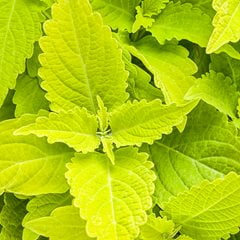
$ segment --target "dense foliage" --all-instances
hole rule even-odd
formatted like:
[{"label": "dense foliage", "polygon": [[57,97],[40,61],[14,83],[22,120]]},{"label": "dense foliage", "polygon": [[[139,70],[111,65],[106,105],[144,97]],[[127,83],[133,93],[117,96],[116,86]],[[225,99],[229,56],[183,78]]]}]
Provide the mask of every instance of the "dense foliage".
[{"label": "dense foliage", "polygon": [[240,103],[239,99],[240,81],[240,0],[57,0],[0,0],[0,194],[0,240],[135,240],[202,240],[239,239],[240,215]]}]

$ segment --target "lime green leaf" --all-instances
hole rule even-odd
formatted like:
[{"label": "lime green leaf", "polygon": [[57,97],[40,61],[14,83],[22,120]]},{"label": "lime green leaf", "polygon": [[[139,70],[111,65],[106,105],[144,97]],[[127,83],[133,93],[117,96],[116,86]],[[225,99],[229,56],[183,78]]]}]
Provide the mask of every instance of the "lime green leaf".
[{"label": "lime green leaf", "polygon": [[8,88],[14,88],[16,80],[18,74],[24,72],[25,66],[25,59],[31,57],[33,49],[33,44],[41,35],[41,31],[40,24],[43,19],[40,14],[42,7],[39,1],[25,0],[2,0],[0,6],[1,17],[0,26],[0,80],[0,106],[1,106],[8,92]]},{"label": "lime green leaf", "polygon": [[97,136],[97,132],[98,124],[96,117],[87,112],[86,108],[79,108],[75,107],[72,111],[56,113],[51,112],[48,117],[41,116],[36,119],[36,122],[22,127],[14,132],[17,135],[23,135],[34,134],[40,137],[47,136],[49,143],[54,143],[59,142],[66,143],[68,146],[73,148],[77,151],[81,151],[85,153],[94,151],[100,144],[100,140]]},{"label": "lime green leaf", "polygon": [[16,107],[15,116],[18,117],[26,113],[31,113],[36,114],[41,109],[49,110],[47,109],[49,109],[48,105],[49,105],[48,101],[44,98],[45,93],[41,88],[39,83],[39,79],[35,77],[33,78],[25,74],[18,78],[16,88],[16,93],[14,94],[13,101],[16,105]]},{"label": "lime green leaf", "polygon": [[35,232],[44,236],[49,237],[50,240],[77,240],[75,239],[83,240],[90,240],[93,238],[88,237],[85,231],[85,220],[81,219],[79,213],[79,209],[72,206],[67,206],[63,207],[59,207],[52,212],[51,216],[39,218],[27,223],[26,226]]},{"label": "lime green leaf", "polygon": [[157,99],[163,99],[163,95],[160,89],[157,88],[150,83],[151,79],[151,76],[145,71],[141,68],[136,65],[133,64],[136,70],[136,75],[134,75],[134,83],[132,86],[131,92],[132,94],[132,98],[139,100],[146,99],[147,101],[151,101]]},{"label": "lime green leaf", "polygon": [[172,220],[167,220],[166,218],[156,217],[154,215],[150,215],[149,214],[147,223],[141,227],[141,239],[146,240],[163,240],[172,239],[172,238],[176,233],[174,232],[175,226],[175,225]]},{"label": "lime green leaf", "polygon": [[36,115],[26,115],[19,119],[17,119],[4,121],[0,123],[0,153],[1,151],[0,160],[0,192],[7,191],[27,195],[31,195],[49,193],[60,193],[65,192],[68,188],[68,186],[64,176],[66,169],[65,165],[71,158],[73,154],[72,150],[62,144],[57,144],[49,145],[45,139],[41,139],[34,136],[14,136],[13,132],[17,129],[23,126],[34,122],[36,118]]},{"label": "lime green leaf", "polygon": [[151,27],[153,23],[155,20],[153,18],[146,16],[143,15],[143,10],[139,5],[136,9],[137,11],[136,19],[133,25],[132,32],[135,33],[137,31],[141,28],[141,26],[145,28]]},{"label": "lime green leaf", "polygon": [[28,212],[25,216],[22,223],[25,228],[24,227],[23,234],[23,240],[34,240],[38,239],[39,235],[38,233],[33,232],[24,225],[31,225],[31,221],[44,217],[49,216],[54,209],[59,207],[71,204],[72,199],[71,195],[67,192],[68,193],[60,194],[49,194],[37,196],[35,198],[31,199],[27,205],[27,208]]},{"label": "lime green leaf", "polygon": [[175,240],[194,240],[190,237],[185,235],[182,235],[180,236]]},{"label": "lime green leaf", "polygon": [[41,50],[38,42],[37,41],[34,45],[34,51],[32,56],[29,60],[28,58],[26,62],[27,71],[28,75],[33,78],[38,76],[38,70],[40,67],[41,66],[39,61],[38,58],[39,55],[42,51]]},{"label": "lime green leaf", "polygon": [[214,52],[217,54],[224,53],[225,53],[229,55],[229,57],[239,60],[240,60],[240,54],[238,50],[234,48],[231,44],[226,44],[224,45]]},{"label": "lime green leaf", "polygon": [[155,15],[158,15],[161,11],[162,10],[166,7],[166,4],[171,0],[157,0],[159,1],[151,0],[143,0],[142,4],[143,14],[144,16],[148,16],[151,17]]},{"label": "lime green leaf", "polygon": [[80,214],[83,219],[87,220],[87,232],[90,237],[98,237],[98,240],[132,240],[138,236],[139,232],[139,226],[145,223],[147,219],[145,211],[151,207],[152,203],[151,195],[154,190],[154,183],[155,177],[154,173],[150,170],[153,166],[151,162],[147,161],[148,155],[145,153],[138,153],[136,148],[121,148],[115,152],[115,165],[112,165],[105,154],[96,153],[80,154],[76,154],[73,162],[67,165],[69,171],[65,174],[71,187],[71,193],[75,198],[74,205],[80,208]]},{"label": "lime green leaf", "polygon": [[48,7],[49,5],[49,7],[55,2],[57,1],[55,0],[39,0],[45,3],[45,5],[46,3]]},{"label": "lime green leaf", "polygon": [[122,1],[116,0],[90,0],[94,10],[100,12],[103,17],[104,22],[112,27],[112,28],[122,30],[126,29],[130,32],[135,19],[135,11],[136,6],[138,6],[141,1],[142,0],[120,0]]},{"label": "lime green leaf", "polygon": [[99,123],[99,127],[102,132],[106,131],[109,125],[109,114],[106,107],[105,107],[103,102],[101,98],[98,95],[97,97],[99,111],[98,109],[97,114],[97,118]]},{"label": "lime green leaf", "polygon": [[169,3],[167,6],[156,19],[155,22],[149,30],[153,35],[155,37],[156,37],[160,44],[164,44],[165,40],[170,40],[174,38],[178,40],[186,39],[190,41],[198,44],[202,47],[206,47],[213,28],[211,23],[211,19],[208,15],[203,12],[198,8],[194,7],[189,2],[181,5],[179,1],[177,4]]},{"label": "lime green leaf", "polygon": [[121,35],[119,34],[117,34],[113,35],[118,39],[120,45],[123,51],[123,58],[125,65],[126,69],[129,73],[128,83],[128,87],[127,90],[130,95],[130,99],[136,99],[138,100],[145,99],[149,101],[153,100],[157,98],[159,99],[163,99],[163,95],[160,89],[157,88],[150,83],[151,79],[151,77],[149,73],[148,73],[137,65],[136,65],[131,62],[132,58],[129,52],[126,47],[125,47],[123,42],[121,42]]},{"label": "lime green leaf", "polygon": [[227,55],[222,53],[223,54],[211,54],[211,62],[210,69],[215,71],[216,72],[221,72],[226,76],[230,77],[234,82],[236,84],[238,92],[240,89],[240,61],[237,60],[232,58]]},{"label": "lime green leaf", "polygon": [[96,114],[98,108],[96,96],[99,95],[109,110],[115,106],[123,103],[127,99],[128,95],[125,91],[126,87],[127,73],[124,69],[121,52],[116,42],[111,36],[111,32],[108,27],[103,25],[100,15],[92,12],[91,8],[87,0],[70,0],[68,1],[60,1],[52,6],[52,11],[53,19],[46,22],[44,28],[47,35],[40,39],[40,45],[44,53],[40,55],[40,61],[43,67],[39,69],[39,74],[43,80],[42,87],[48,92],[46,97],[51,103],[51,109],[57,112],[64,110],[70,110],[76,106],[84,107]]},{"label": "lime green leaf", "polygon": [[5,99],[3,104],[0,108],[0,121],[6,120],[9,119],[14,118],[15,107],[17,107],[13,104],[12,100],[14,93],[14,91],[13,90],[9,90],[7,97]]},{"label": "lime green leaf", "polygon": [[168,203],[165,204],[163,214],[166,215],[173,220],[177,224],[182,224],[181,232],[197,240],[213,240],[226,239],[230,238],[229,234],[233,234],[239,231],[240,220],[239,216],[240,210],[240,204],[239,200],[240,196],[240,176],[234,173],[230,173],[225,178],[216,180],[212,182],[205,181],[201,183],[201,185],[194,187],[190,190],[183,193],[176,197],[171,199]]},{"label": "lime green leaf", "polygon": [[168,0],[157,0],[159,1],[151,0],[143,0],[141,6],[136,7],[137,12],[136,19],[133,25],[133,32],[136,32],[142,26],[145,28],[150,28],[155,21],[155,20],[153,17],[161,12],[161,10],[165,8],[167,3],[170,1]]},{"label": "lime green leaf", "polygon": [[182,104],[184,101],[184,96],[189,89],[193,85],[195,78],[191,76],[197,71],[197,67],[192,60],[188,58],[188,51],[183,47],[175,44],[169,43],[163,46],[159,45],[155,39],[149,36],[148,36],[128,47],[129,51],[135,56],[140,59],[149,70],[153,73],[154,77],[154,81],[157,87],[161,88],[165,98],[166,104],[175,103]]},{"label": "lime green leaf", "polygon": [[143,143],[147,143],[152,144],[154,140],[160,139],[162,134],[170,134],[173,127],[179,125],[183,121],[186,114],[190,112],[192,108],[191,105],[189,105],[178,107],[174,105],[163,105],[160,100],[156,100],[149,102],[143,100],[140,102],[135,101],[132,103],[128,102],[115,110],[111,115],[110,123],[112,134],[113,142],[118,146],[116,147],[131,145],[135,145],[139,146]]},{"label": "lime green leaf", "polygon": [[113,141],[111,137],[110,138],[106,137],[102,137],[101,140],[103,147],[103,153],[104,151],[110,160],[111,160],[112,164],[115,164],[115,156],[113,150],[114,146],[113,148]]},{"label": "lime green leaf", "polygon": [[213,7],[216,11],[217,12],[213,20],[213,23],[214,29],[208,43],[207,49],[207,53],[211,53],[219,49],[220,47],[229,42],[237,42],[240,38],[240,4],[239,0],[213,0]]},{"label": "lime green leaf", "polygon": [[185,129],[182,134],[175,130],[171,135],[165,137],[150,147],[151,158],[154,163],[157,176],[156,186],[156,190],[155,194],[157,203],[162,207],[163,202],[168,201],[171,196],[175,196],[197,184],[201,183],[205,178],[211,181],[228,173],[234,171],[240,174],[240,151],[240,141],[237,130],[233,125],[228,122],[228,118],[211,106],[204,103],[202,103],[188,115],[188,121]]},{"label": "lime green leaf", "polygon": [[203,75],[201,79],[198,79],[193,87],[192,86],[184,98],[190,100],[197,99],[201,99],[207,103],[215,107],[220,111],[226,114],[232,118],[236,118],[236,110],[238,103],[238,99],[239,95],[236,88],[236,85],[234,85],[232,79],[228,77],[226,77],[221,73],[215,73],[214,71],[210,71],[210,73]]},{"label": "lime green leaf", "polygon": [[[193,5],[193,7],[196,7],[202,10],[202,12],[206,13],[207,14],[212,18],[215,14],[215,12],[213,8],[212,7],[212,0],[181,0],[181,3],[189,3]],[[179,2],[179,0],[174,0],[174,2]]]},{"label": "lime green leaf", "polygon": [[2,229],[0,235],[0,239],[3,240],[22,240],[22,233],[23,229],[22,224],[22,220],[25,214],[26,214],[26,210],[25,207],[27,203],[27,200],[22,200],[18,199],[12,194],[8,193],[4,195],[4,201],[5,205],[4,205],[0,214],[0,225],[2,225]]}]

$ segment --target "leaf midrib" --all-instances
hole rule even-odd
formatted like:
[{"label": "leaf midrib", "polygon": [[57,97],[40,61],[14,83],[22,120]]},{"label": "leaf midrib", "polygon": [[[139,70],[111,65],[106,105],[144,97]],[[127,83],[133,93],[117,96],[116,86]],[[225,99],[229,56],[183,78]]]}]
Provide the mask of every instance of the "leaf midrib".
[{"label": "leaf midrib", "polygon": [[[118,134],[122,132],[126,132],[130,130],[145,124],[151,122],[155,122],[157,120],[161,121],[162,119],[157,114],[156,116],[148,119],[147,121],[138,123],[134,125],[129,126],[118,130],[116,131],[112,131],[113,136],[116,137],[116,134]],[[160,131],[157,131],[161,133],[165,133],[165,131],[162,132],[162,129],[165,128],[173,128],[173,126],[168,124],[164,124],[167,126],[161,126],[161,128],[160,127],[156,128],[154,128]],[[178,112],[178,110],[176,111],[170,111],[171,109],[170,110],[166,112],[167,113],[161,115],[161,117],[164,116],[168,115],[170,112],[170,116],[171,115],[176,112]],[[180,123],[183,116],[178,116],[176,119],[176,124],[173,125]],[[151,135],[153,136],[157,135],[155,134]],[[160,109],[163,110],[164,110],[164,108]],[[110,124],[111,126],[111,121]],[[152,129],[153,131],[153,128],[151,128]],[[160,130],[158,129],[161,129],[161,131]]]},{"label": "leaf midrib", "polygon": [[[89,94],[90,100],[90,104],[91,102],[93,112],[96,114],[97,112],[94,102],[93,96],[90,85],[88,74],[88,72],[86,68],[86,65],[81,54],[80,46],[79,43],[78,38],[76,32],[78,28],[77,27],[75,24],[75,22],[73,18],[71,18],[72,22],[72,25],[74,29],[73,33],[75,37],[79,54],[78,55],[80,58],[80,60],[82,64],[82,68],[84,71],[84,73],[86,77],[86,81],[85,81]],[[72,13],[72,9],[70,6],[70,9],[71,13]],[[93,17],[93,14],[91,14],[91,17]],[[71,14],[72,17],[74,14]],[[91,37],[89,40],[91,41]]]},{"label": "leaf midrib", "polygon": [[[113,201],[114,197],[113,197],[112,180],[111,176],[110,163],[108,158],[107,161],[107,180],[109,192],[109,200],[111,208],[111,214],[113,218],[113,220],[114,222],[116,218],[114,209],[114,205]],[[115,236],[118,236],[117,232],[116,225],[115,223],[112,223],[114,227],[114,230]],[[119,239],[118,238],[114,239],[115,240]]]},{"label": "leaf midrib", "polygon": [[[226,26],[223,30],[222,32],[221,30],[220,36],[219,34],[218,40],[221,39],[222,39],[223,35],[224,35],[231,24],[232,21],[234,17],[237,12],[238,11],[239,11],[240,6],[240,2],[239,2],[230,18]],[[216,45],[217,41],[215,41],[215,47],[216,49]],[[219,48],[218,46],[218,49],[222,46],[222,44]],[[220,29],[216,30],[219,31],[219,30]],[[214,30],[213,34],[215,32]]]},{"label": "leaf midrib", "polygon": [[[202,214],[203,214],[213,207],[220,203],[220,202],[225,200],[235,193],[235,192],[239,191],[240,187],[236,188],[238,189],[234,189],[234,191],[232,191],[226,195],[224,195],[224,197],[219,199],[219,200],[210,205],[206,208],[202,209],[203,210],[194,215],[189,217],[186,219],[182,221],[181,222],[182,225],[190,220],[191,222],[191,220],[196,218]],[[240,203],[238,204],[239,206],[240,204]]]}]

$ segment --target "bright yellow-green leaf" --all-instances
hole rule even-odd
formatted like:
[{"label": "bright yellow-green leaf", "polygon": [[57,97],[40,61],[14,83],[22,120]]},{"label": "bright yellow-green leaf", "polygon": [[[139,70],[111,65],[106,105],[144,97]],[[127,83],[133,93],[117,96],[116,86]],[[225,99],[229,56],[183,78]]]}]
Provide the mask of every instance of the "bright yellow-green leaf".
[{"label": "bright yellow-green leaf", "polygon": [[148,155],[145,153],[138,153],[136,148],[120,148],[115,153],[115,165],[112,165],[106,154],[96,153],[80,154],[76,154],[73,162],[67,165],[69,171],[65,174],[71,187],[71,193],[75,198],[74,205],[80,208],[80,214],[83,219],[87,220],[87,232],[90,237],[97,237],[98,240],[133,240],[139,235],[139,226],[145,223],[147,219],[146,210],[151,208],[152,202],[151,195],[154,190],[154,185],[155,175],[151,169],[153,165],[150,161],[147,161]]},{"label": "bright yellow-green leaf", "polygon": [[81,109],[76,107],[72,110],[67,112],[53,113],[53,112],[49,114],[49,117],[41,116],[36,119],[36,122],[22,127],[14,132],[17,135],[25,135],[34,134],[40,137],[46,136],[49,143],[62,142],[73,148],[77,151],[81,151],[85,153],[94,151],[99,145],[101,140],[97,137],[97,133],[98,123],[96,117],[88,113],[86,109],[82,108]]},{"label": "bright yellow-green leaf", "polygon": [[115,156],[113,150],[113,142],[112,138],[104,137],[102,137],[101,140],[101,142],[103,146],[103,150],[109,158],[111,160],[112,164],[115,164]]},{"label": "bright yellow-green leaf", "polygon": [[88,0],[61,0],[52,6],[52,13],[53,19],[46,22],[44,28],[47,36],[40,38],[40,45],[44,53],[40,55],[40,62],[43,67],[38,71],[43,80],[42,87],[48,92],[46,96],[51,103],[51,109],[57,112],[64,110],[70,110],[76,106],[80,107],[84,107],[96,114],[98,108],[96,96],[99,95],[108,109],[112,108],[123,103],[127,99],[128,95],[125,91],[126,87],[127,73],[124,69],[121,52],[116,41],[112,38],[110,28],[103,25],[101,16],[97,13],[93,13]]},{"label": "bright yellow-green leaf", "polygon": [[211,70],[209,74],[203,75],[201,79],[197,79],[194,85],[190,88],[185,97],[185,99],[191,100],[196,99],[201,99],[207,103],[215,107],[220,111],[225,114],[226,114],[232,118],[236,118],[236,110],[238,103],[239,92],[237,92],[237,88],[233,81],[230,77],[226,77],[221,73],[217,73]]},{"label": "bright yellow-green leaf", "polygon": [[213,28],[211,22],[211,18],[206,14],[201,9],[197,7],[193,7],[192,4],[188,3],[181,4],[181,0],[176,3],[170,2],[166,7],[157,17],[151,28],[148,30],[156,37],[160,44],[164,44],[166,40],[170,40],[174,38],[178,40],[186,39],[194,43],[196,43],[202,47],[206,47],[209,38],[211,34]]},{"label": "bright yellow-green leaf", "polygon": [[39,235],[35,232],[31,231],[30,229],[26,227],[26,225],[31,226],[31,222],[35,220],[50,216],[52,211],[57,208],[63,206],[70,205],[72,201],[72,197],[68,192],[61,194],[51,194],[39,195],[30,200],[27,205],[27,210],[28,212],[25,216],[22,222],[23,227],[24,225],[23,236],[23,240],[34,240],[38,239]]},{"label": "bright yellow-green leaf", "polygon": [[93,240],[93,238],[88,237],[85,230],[85,220],[81,219],[79,214],[79,210],[73,206],[66,206],[60,207],[55,209],[49,217],[44,217],[33,220],[30,222],[26,223],[26,226],[33,231],[44,236],[49,237],[49,240]]},{"label": "bright yellow-green leaf", "polygon": [[97,97],[99,111],[98,109],[97,113],[97,117],[99,125],[99,130],[103,132],[107,130],[109,123],[109,114],[106,107],[105,107],[103,102],[101,98],[98,95]]},{"label": "bright yellow-green leaf", "polygon": [[214,52],[220,48],[220,47],[229,42],[237,42],[240,38],[240,4],[239,0],[213,0],[213,7],[216,11],[217,12],[213,20],[213,23],[214,29],[208,43],[207,50],[208,54]]},{"label": "bright yellow-green leaf", "polygon": [[141,28],[141,26],[145,28],[151,27],[153,23],[155,20],[153,18],[146,16],[143,15],[143,9],[139,6],[136,8],[137,12],[136,19],[133,25],[132,32],[134,33]]},{"label": "bright yellow-green leaf", "polygon": [[192,186],[200,184],[205,179],[212,181],[217,178],[222,177],[232,171],[240,174],[240,140],[238,135],[238,131],[231,122],[228,122],[228,117],[217,110],[213,107],[203,102],[201,102],[188,116],[187,124],[182,134],[176,130],[170,135],[163,137],[160,141],[156,141],[148,150],[151,154],[151,158],[154,164],[157,177],[155,184],[156,188],[155,195],[157,204],[162,208],[164,202],[168,201],[172,196],[176,196],[180,193],[191,188]]},{"label": "bright yellow-green leaf", "polygon": [[115,110],[111,115],[110,122],[112,133],[113,142],[118,146],[116,147],[131,145],[135,145],[139,146],[143,143],[147,143],[152,144],[154,140],[160,139],[163,134],[171,134],[173,126],[177,126],[182,123],[186,115],[193,109],[191,104],[178,107],[174,105],[163,105],[160,100],[156,100],[149,102],[143,100],[139,102],[135,101],[132,103],[128,102]]},{"label": "bright yellow-green leaf", "polygon": [[211,240],[228,239],[230,234],[234,234],[239,231],[240,219],[240,176],[235,173],[230,173],[224,178],[218,179],[212,182],[204,181],[198,186],[194,187],[188,191],[184,192],[176,197],[173,198],[163,206],[164,212],[162,212],[176,223],[182,225],[181,232],[197,240]]},{"label": "bright yellow-green leaf", "polygon": [[45,138],[41,139],[33,135],[27,136],[14,136],[13,132],[17,129],[25,125],[33,123],[37,116],[35,115],[24,115],[19,119],[7,120],[0,123],[0,193],[5,191],[17,193],[19,194],[30,195],[50,193],[60,193],[64,192],[68,189],[68,185],[64,177],[64,174],[66,170],[66,164],[71,158],[73,154],[72,150],[62,144],[48,144]]},{"label": "bright yellow-green leaf", "polygon": [[136,17],[136,19],[133,25],[133,32],[135,32],[142,26],[147,29],[147,28],[151,27],[155,20],[154,16],[159,14],[163,8],[164,9],[166,6],[168,2],[169,4],[169,0],[157,0],[159,1],[151,0],[143,0],[141,6],[136,7],[137,12]]},{"label": "bright yellow-green leaf", "polygon": [[153,72],[155,85],[161,89],[164,95],[166,103],[175,103],[180,104],[184,102],[184,96],[188,90],[194,83],[195,79],[192,75],[198,70],[195,64],[188,56],[188,51],[184,47],[171,43],[160,45],[153,37],[147,36],[139,41],[132,43],[125,43],[125,45],[128,49],[133,55],[141,60],[148,69],[149,71]]},{"label": "bright yellow-green leaf", "polygon": [[173,230],[175,230],[175,225],[173,221],[171,220],[167,220],[166,218],[156,217],[154,215],[150,215],[149,214],[147,223],[141,227],[141,239],[144,240],[163,240],[172,239],[172,237],[177,233]]},{"label": "bright yellow-green leaf", "polygon": [[114,29],[118,29],[122,30],[126,29],[130,32],[132,28],[132,25],[135,19],[135,16],[136,8],[142,0],[90,0],[94,10],[100,12],[102,16],[105,23],[109,25]]},{"label": "bright yellow-green leaf", "polygon": [[1,106],[8,92],[8,88],[14,88],[16,80],[18,74],[24,72],[25,66],[25,62],[26,58],[30,58],[32,54],[34,41],[37,41],[41,34],[41,27],[40,23],[44,20],[40,14],[42,7],[40,1],[24,0],[1,0],[0,5],[0,11],[1,15],[0,22],[0,90],[0,106]]},{"label": "bright yellow-green leaf", "polygon": [[185,235],[182,235],[180,236],[175,240],[194,240],[190,237]]}]

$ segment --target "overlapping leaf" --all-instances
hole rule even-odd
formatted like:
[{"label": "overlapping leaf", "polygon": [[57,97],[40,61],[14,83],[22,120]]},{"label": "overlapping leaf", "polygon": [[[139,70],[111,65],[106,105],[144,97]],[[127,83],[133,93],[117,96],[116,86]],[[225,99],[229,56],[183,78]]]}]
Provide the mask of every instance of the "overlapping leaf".
[{"label": "overlapping leaf", "polygon": [[23,229],[22,224],[22,220],[24,216],[26,213],[26,208],[27,200],[22,200],[18,199],[12,194],[8,193],[4,195],[4,201],[5,205],[4,205],[0,214],[0,224],[2,228],[0,235],[0,239],[3,240],[22,240],[22,233]]},{"label": "overlapping leaf", "polygon": [[52,11],[53,19],[45,23],[44,29],[47,35],[40,40],[40,45],[44,53],[40,57],[40,62],[43,67],[38,71],[43,80],[42,87],[48,92],[46,96],[51,103],[51,109],[57,112],[64,110],[69,110],[76,106],[84,107],[96,114],[97,108],[96,94],[100,96],[106,106],[110,109],[122,103],[127,99],[128,95],[125,91],[126,87],[127,72],[124,69],[121,53],[116,42],[112,39],[110,29],[106,26],[104,26],[100,15],[92,12],[91,8],[87,0],[62,0],[52,6]]},{"label": "overlapping leaf", "polygon": [[152,83],[150,74],[145,70],[144,70],[137,65],[132,63],[132,56],[124,45],[124,42],[121,42],[119,34],[115,34],[114,37],[119,40],[118,41],[122,49],[123,53],[123,58],[125,65],[126,70],[129,72],[128,82],[128,86],[127,90],[130,96],[130,99],[136,99],[138,100],[145,99],[149,101],[153,100],[157,98],[159,99],[163,99],[163,95],[160,89],[156,88]]},{"label": "overlapping leaf", "polygon": [[184,132],[181,134],[175,130],[171,135],[165,137],[160,141],[156,142],[150,149],[151,158],[155,165],[155,169],[157,174],[156,189],[155,195],[157,203],[162,206],[164,201],[168,201],[171,196],[175,196],[197,184],[201,183],[205,178],[211,181],[226,174],[231,171],[234,171],[240,174],[240,150],[240,142],[236,128],[230,123],[225,115],[220,113],[212,107],[202,102],[188,117],[188,121]]},{"label": "overlapping leaf", "polygon": [[174,232],[175,225],[172,220],[167,220],[166,218],[156,217],[154,215],[150,215],[149,214],[147,223],[141,227],[141,234],[140,239],[145,240],[161,240],[172,239],[174,236],[176,232],[174,234]]},{"label": "overlapping leaf", "polygon": [[149,29],[153,35],[157,38],[157,39],[162,45],[166,40],[170,40],[176,38],[177,40],[186,39],[194,43],[196,43],[203,47],[206,47],[213,28],[211,22],[211,18],[197,7],[194,7],[189,3],[182,4],[179,2],[175,3],[171,3],[167,5],[167,6],[157,18],[151,28]]},{"label": "overlapping leaf", "polygon": [[208,43],[207,50],[208,54],[214,52],[220,48],[220,47],[229,42],[237,42],[240,38],[240,2],[237,0],[213,0],[213,7],[216,11],[217,12],[213,20],[213,23],[214,29]]},{"label": "overlapping leaf", "polygon": [[172,128],[180,124],[184,119],[186,115],[192,108],[191,104],[180,107],[173,105],[163,105],[160,100],[156,100],[149,102],[149,103],[143,100],[139,102],[135,101],[133,103],[129,102],[116,109],[111,115],[110,122],[112,133],[112,138],[117,147],[131,145],[137,145],[139,146],[143,143],[147,143],[152,144],[154,140],[160,139],[162,134],[168,134],[172,132]]},{"label": "overlapping leaf", "polygon": [[0,106],[1,106],[8,92],[8,88],[14,88],[16,80],[18,74],[23,72],[25,68],[25,59],[31,57],[33,49],[33,45],[38,39],[41,35],[41,31],[40,24],[43,19],[40,14],[42,7],[40,1],[22,0],[2,0],[0,6],[1,17],[0,22],[0,91]]},{"label": "overlapping leaf", "polygon": [[136,8],[142,0],[120,0],[122,1],[116,0],[90,0],[94,10],[100,12],[103,17],[105,23],[109,25],[114,29],[118,29],[122,30],[126,29],[130,32],[131,32],[133,21],[134,23],[135,18],[135,14]]},{"label": "overlapping leaf", "polygon": [[87,232],[90,237],[96,237],[100,240],[132,240],[138,236],[139,232],[139,226],[145,223],[147,219],[145,211],[150,208],[152,204],[151,195],[155,189],[153,183],[155,176],[151,170],[152,166],[151,162],[147,161],[148,155],[144,153],[138,153],[136,148],[121,148],[115,152],[116,164],[112,166],[106,155],[100,153],[76,154],[73,163],[68,164],[69,170],[66,175],[71,188],[71,193],[75,198],[74,205],[80,208],[80,214],[82,218],[87,220]]},{"label": "overlapping leaf", "polygon": [[87,236],[85,229],[85,220],[81,219],[79,213],[79,209],[72,206],[66,206],[64,207],[60,207],[55,209],[49,217],[43,217],[32,221],[26,224],[28,228],[29,228],[38,233],[47,237],[51,240],[74,240],[78,239],[85,240],[89,240],[94,239]]},{"label": "overlapping leaf", "polygon": [[147,101],[151,101],[157,99],[163,99],[163,95],[160,89],[157,88],[150,83],[151,79],[151,76],[145,71],[141,68],[136,65],[133,65],[135,71],[132,74],[133,79],[130,83],[129,86],[130,92],[130,96],[134,99],[140,100],[142,99],[146,99]]},{"label": "overlapping leaf", "polygon": [[40,67],[41,66],[38,58],[40,53],[42,52],[41,50],[38,42],[37,41],[34,45],[34,49],[32,57],[29,59],[27,59],[26,64],[26,70],[29,76],[33,78],[36,77],[38,77],[38,70]]},{"label": "overlapping leaf", "polygon": [[47,136],[49,143],[62,142],[73,148],[77,151],[81,151],[85,153],[94,151],[100,143],[97,133],[98,123],[96,117],[88,113],[86,109],[77,107],[72,110],[67,112],[54,113],[50,113],[48,117],[43,116],[37,117],[36,122],[28,125],[24,126],[16,131],[15,130],[15,134],[22,135],[34,134],[40,137]]},{"label": "overlapping leaf", "polygon": [[[188,51],[184,47],[177,45],[173,43],[169,43],[165,45],[159,45],[155,39],[149,36],[137,42],[130,45],[125,45],[133,55],[140,59],[148,69],[152,72],[154,76],[154,80],[157,87],[161,88],[167,103],[176,103],[180,104],[184,102],[184,96],[188,90],[193,84],[195,79],[191,76],[198,70],[196,66],[192,60],[188,58]],[[182,67],[184,64],[184,68]]]},{"label": "overlapping leaf", "polygon": [[168,0],[161,0],[157,1],[151,0],[143,0],[142,5],[143,12],[144,16],[148,16],[150,17],[156,15],[158,15],[161,11],[161,10],[165,8],[167,3],[170,1]]},{"label": "overlapping leaf", "polygon": [[[198,8],[202,10],[203,12],[207,14],[211,17],[213,17],[215,14],[215,12],[213,8],[212,7],[212,0],[180,0],[182,4],[183,3],[189,3],[193,5],[193,6]],[[179,2],[179,0],[174,0],[174,2]]]},{"label": "overlapping leaf", "polygon": [[158,15],[161,11],[161,10],[165,8],[167,3],[170,1],[168,0],[161,0],[157,1],[153,0],[143,0],[141,6],[136,7],[137,12],[136,17],[136,19],[133,25],[133,32],[136,32],[142,26],[146,28],[147,28],[151,27],[153,23],[156,20],[152,17]]},{"label": "overlapping leaf", "polygon": [[237,92],[236,85],[234,85],[232,79],[228,77],[226,77],[221,73],[215,73],[213,70],[205,75],[203,75],[201,79],[198,79],[193,87],[191,87],[185,97],[185,98],[190,100],[194,99],[199,98],[210,104],[215,107],[220,111],[234,119],[236,116],[236,111],[238,103],[239,93]]},{"label": "overlapping leaf", "polygon": [[34,240],[38,239],[39,235],[28,228],[27,229],[26,225],[31,226],[31,222],[44,217],[50,216],[51,212],[55,209],[59,207],[64,206],[71,204],[72,196],[67,192],[68,193],[60,194],[49,194],[37,196],[29,201],[27,205],[27,209],[28,213],[25,216],[23,220],[22,225],[24,226],[23,235],[23,240]]},{"label": "overlapping leaf", "polygon": [[172,219],[177,224],[182,224],[181,232],[184,233],[197,240],[213,240],[226,239],[230,238],[229,234],[233,234],[239,232],[240,218],[240,204],[239,200],[240,196],[240,176],[234,173],[230,173],[225,178],[216,180],[212,182],[205,181],[201,183],[201,185],[194,187],[190,190],[183,193],[176,197],[171,199],[168,203],[165,204],[163,213]]},{"label": "overlapping leaf", "polygon": [[231,78],[237,87],[238,92],[240,89],[240,61],[236,59],[234,59],[223,53],[221,54],[212,54],[211,57],[211,67],[210,65],[211,70],[212,70],[216,72],[220,72],[227,76]]},{"label": "overlapping leaf", "polygon": [[16,119],[0,122],[0,150],[1,154],[0,159],[0,194],[4,191],[12,192],[27,195],[31,195],[49,193],[58,193],[65,192],[68,188],[68,186],[64,176],[66,169],[65,165],[71,158],[73,154],[71,149],[61,144],[57,144],[49,145],[44,137],[41,139],[34,136],[14,136],[13,132],[17,129],[23,126],[34,122],[36,118],[36,115],[26,115],[19,119]]},{"label": "overlapping leaf", "polygon": [[44,95],[46,94],[41,88],[39,84],[39,79],[35,77],[33,78],[26,74],[27,75],[24,74],[18,78],[16,88],[15,86],[16,92],[14,95],[13,101],[16,105],[15,116],[18,117],[25,113],[31,113],[36,114],[41,109],[49,110],[48,109],[49,102],[45,99]]}]

